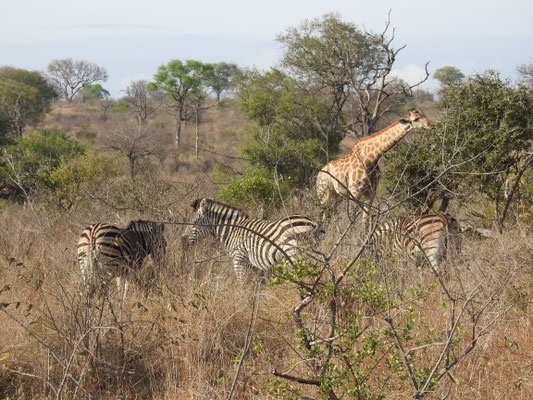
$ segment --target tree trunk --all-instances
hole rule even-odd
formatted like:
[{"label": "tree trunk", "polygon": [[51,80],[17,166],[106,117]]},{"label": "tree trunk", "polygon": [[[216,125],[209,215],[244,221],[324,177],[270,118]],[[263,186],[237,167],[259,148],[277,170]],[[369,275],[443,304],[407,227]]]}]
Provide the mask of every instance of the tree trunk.
[{"label": "tree trunk", "polygon": [[195,136],[196,134],[195,143],[195,158],[198,159],[198,155],[199,133],[199,114],[198,110],[196,110],[195,117]]},{"label": "tree trunk", "polygon": [[134,157],[130,155],[129,159],[130,169],[130,176],[131,180],[133,180],[135,175],[135,157]]},{"label": "tree trunk", "polygon": [[180,146],[181,138],[181,130],[182,124],[181,117],[179,117],[177,121],[177,126],[175,140],[175,147],[179,147]]}]

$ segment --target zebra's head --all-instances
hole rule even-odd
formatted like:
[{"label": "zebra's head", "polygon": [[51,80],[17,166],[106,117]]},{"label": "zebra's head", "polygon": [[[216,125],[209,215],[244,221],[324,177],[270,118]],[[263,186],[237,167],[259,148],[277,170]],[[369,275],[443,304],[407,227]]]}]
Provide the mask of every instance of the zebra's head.
[{"label": "zebra's head", "polygon": [[182,241],[184,245],[192,245],[197,243],[202,238],[208,236],[211,232],[213,227],[208,215],[209,205],[209,200],[205,198],[201,199],[196,199],[191,205],[195,212],[193,219],[189,223],[182,237]]}]

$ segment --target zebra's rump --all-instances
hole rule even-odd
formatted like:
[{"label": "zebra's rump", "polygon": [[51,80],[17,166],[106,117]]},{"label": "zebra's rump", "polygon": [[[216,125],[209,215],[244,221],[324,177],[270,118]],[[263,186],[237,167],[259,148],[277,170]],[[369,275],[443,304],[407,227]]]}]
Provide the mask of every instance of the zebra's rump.
[{"label": "zebra's rump", "polygon": [[390,245],[397,251],[406,253],[412,258],[416,260],[427,260],[436,269],[446,257],[451,258],[455,257],[460,251],[460,228],[458,223],[451,215],[439,212],[435,212],[419,216],[412,216],[400,219],[395,219],[387,221],[378,226],[376,230],[376,234],[373,245],[374,248],[383,248],[385,244]]},{"label": "zebra's rump", "polygon": [[123,230],[113,225],[100,223],[91,225],[83,231],[77,246],[78,260],[84,259],[97,260],[102,263],[109,264],[117,263],[124,257],[123,244]]}]

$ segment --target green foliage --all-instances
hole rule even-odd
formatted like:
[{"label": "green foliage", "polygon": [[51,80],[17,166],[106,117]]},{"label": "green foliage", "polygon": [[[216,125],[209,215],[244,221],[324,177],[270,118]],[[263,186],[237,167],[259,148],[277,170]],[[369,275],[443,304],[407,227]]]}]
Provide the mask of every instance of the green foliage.
[{"label": "green foliage", "polygon": [[[293,187],[306,187],[318,168],[326,162],[327,154],[336,150],[342,136],[338,130],[330,130],[332,117],[327,105],[309,95],[298,87],[297,81],[280,71],[275,69],[266,73],[252,72],[241,86],[238,93],[239,99],[238,104],[244,115],[251,120],[246,129],[247,140],[243,144],[241,149],[252,165],[261,167],[264,171],[275,171],[285,183]],[[264,201],[273,204],[280,202],[274,198],[266,197]],[[274,173],[262,174],[263,177],[274,177]],[[255,198],[261,198],[262,194],[256,193]],[[269,186],[273,186],[276,182],[272,182]]]},{"label": "green foliage", "polygon": [[346,127],[362,137],[374,132],[376,125],[383,115],[397,108],[396,102],[410,92],[412,87],[400,80],[389,76],[400,49],[395,51],[392,46],[393,37],[387,37],[387,28],[380,34],[375,34],[359,27],[354,23],[342,21],[336,13],[330,13],[320,18],[304,21],[300,26],[288,29],[276,39],[285,47],[282,64],[289,74],[297,79],[301,87],[328,106],[329,110],[333,117],[331,130],[335,130],[338,125]]},{"label": "green foliage", "polygon": [[28,195],[33,192],[43,188],[54,188],[55,184],[50,180],[50,175],[63,161],[80,155],[85,151],[84,147],[71,138],[63,131],[34,131],[24,138],[18,137],[13,144],[5,147],[2,154],[2,162],[0,166],[0,184],[16,196]]},{"label": "green foliage", "polygon": [[102,100],[110,97],[110,93],[106,89],[101,86],[103,85],[96,83],[98,84],[87,84],[79,91],[78,95],[84,103],[88,101],[95,100]]},{"label": "green foliage", "polygon": [[210,64],[205,64],[199,61],[193,60],[188,60],[184,63],[180,60],[172,60],[165,65],[161,65],[158,69],[158,71],[154,76],[154,81],[149,83],[147,87],[149,91],[157,90],[161,90],[167,94],[172,100],[180,105],[184,105],[188,97],[189,93],[201,90],[205,80],[213,74],[213,66]]},{"label": "green foliage", "polygon": [[220,101],[221,92],[234,88],[236,82],[241,74],[239,69],[236,64],[223,62],[221,62],[212,64],[213,69],[211,73],[207,75],[206,80],[206,84],[214,90],[216,95],[217,101]]},{"label": "green foliage", "polygon": [[10,143],[14,140],[12,121],[9,117],[5,111],[0,109],[0,146],[4,146]]},{"label": "green foliage", "polygon": [[259,204],[279,205],[282,199],[286,197],[290,191],[288,183],[282,176],[276,178],[272,170],[265,167],[248,166],[241,175],[232,179],[221,191],[219,197],[223,202],[238,204],[242,206],[250,208]]},{"label": "green foliage", "polygon": [[110,112],[122,113],[130,111],[133,109],[133,106],[127,103],[121,102],[119,102],[119,103],[109,109],[109,113]]},{"label": "green foliage", "polygon": [[277,40],[287,47],[283,58],[283,64],[288,67],[299,76],[310,82],[322,86],[327,86],[333,89],[337,88],[344,91],[348,85],[358,85],[374,78],[369,72],[384,62],[386,57],[384,50],[380,45],[379,35],[372,34],[358,28],[355,24],[343,21],[335,14],[326,14],[322,18],[304,21],[298,28],[287,29],[286,33],[278,36]]},{"label": "green foliage", "polygon": [[465,77],[463,73],[457,68],[453,66],[446,66],[438,69],[433,73],[433,78],[438,80],[444,86],[453,84],[458,83]]},{"label": "green foliage", "polygon": [[[265,384],[270,390],[270,394],[295,399],[303,385],[296,383],[302,381],[317,386],[319,399],[345,398],[384,399],[399,394],[406,398],[422,398],[433,391],[442,377],[442,351],[463,352],[462,338],[465,326],[459,325],[450,330],[444,321],[425,319],[419,311],[431,304],[442,304],[444,310],[450,306],[450,298],[442,299],[438,280],[430,283],[396,287],[393,276],[388,276],[386,267],[372,264],[365,266],[359,263],[343,264],[339,269],[320,261],[309,262],[305,257],[295,262],[279,264],[275,267],[273,285],[293,285],[298,288],[300,296],[295,305],[290,304],[285,319],[277,319],[284,340],[296,339],[299,345],[292,348],[293,356],[284,368],[289,371],[287,379],[266,379]],[[443,348],[442,344],[450,339],[451,346],[449,350]],[[435,373],[435,365],[441,365],[439,373]],[[294,329],[287,329],[293,323]]]},{"label": "green foliage", "polygon": [[48,178],[49,185],[52,189],[50,199],[55,204],[65,209],[71,209],[82,201],[87,199],[86,192],[97,192],[100,187],[108,180],[113,177],[119,175],[120,154],[97,155],[94,151],[90,150],[71,158],[62,155],[59,166],[51,171]]},{"label": "green foliage", "polygon": [[442,91],[440,105],[444,116],[435,130],[424,136],[417,136],[411,145],[400,146],[389,156],[384,169],[385,186],[390,195],[413,196],[408,201],[418,209],[428,198],[443,197],[465,199],[481,192],[498,205],[503,199],[505,181],[514,174],[524,151],[530,147],[529,142],[533,134],[532,115],[532,105],[523,87],[514,88],[508,81],[502,81],[495,72],[489,71],[484,74],[472,76],[462,84],[449,86]]},{"label": "green foliage", "polygon": [[[3,122],[0,126],[0,134],[6,131],[12,136],[18,136],[22,134],[22,130],[29,123],[35,125],[49,108],[51,101],[57,96],[54,90],[38,72],[34,72],[8,67],[0,67],[0,118]],[[4,133],[4,137],[8,135]]]}]

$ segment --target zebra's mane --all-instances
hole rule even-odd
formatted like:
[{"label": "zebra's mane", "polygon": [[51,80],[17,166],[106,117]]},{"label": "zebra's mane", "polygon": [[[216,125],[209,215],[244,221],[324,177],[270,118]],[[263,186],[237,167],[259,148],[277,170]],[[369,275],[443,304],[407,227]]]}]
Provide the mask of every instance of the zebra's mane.
[{"label": "zebra's mane", "polygon": [[206,200],[210,208],[215,205],[219,205],[219,206],[227,208],[237,212],[244,216],[248,218],[249,217],[248,213],[239,208],[236,207],[231,205],[211,199],[207,198],[202,198],[204,199],[196,199],[191,205],[196,212],[202,200]]}]

